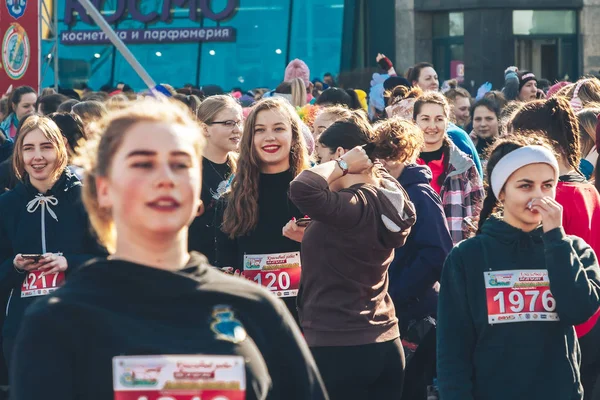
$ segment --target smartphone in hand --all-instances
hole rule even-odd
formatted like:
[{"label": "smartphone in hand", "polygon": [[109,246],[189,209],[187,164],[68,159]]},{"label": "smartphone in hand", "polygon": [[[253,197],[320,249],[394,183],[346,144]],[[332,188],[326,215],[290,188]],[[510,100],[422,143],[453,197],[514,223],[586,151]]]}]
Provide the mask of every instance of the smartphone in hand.
[{"label": "smartphone in hand", "polygon": [[306,217],[304,218],[300,218],[295,221],[296,225],[300,227],[305,227],[309,225],[309,224],[312,220],[310,218],[306,218]]},{"label": "smartphone in hand", "polygon": [[39,262],[40,260],[43,256],[40,254],[22,254],[21,257],[26,260],[31,260],[35,263]]}]

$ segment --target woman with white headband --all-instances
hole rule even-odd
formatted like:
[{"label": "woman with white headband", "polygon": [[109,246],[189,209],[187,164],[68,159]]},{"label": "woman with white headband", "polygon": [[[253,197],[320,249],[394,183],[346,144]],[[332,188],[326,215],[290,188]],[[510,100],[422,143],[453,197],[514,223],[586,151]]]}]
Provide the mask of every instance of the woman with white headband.
[{"label": "woman with white headband", "polygon": [[565,400],[584,399],[579,370],[580,354],[574,327],[590,318],[600,308],[600,271],[594,251],[580,238],[566,235],[562,227],[562,208],[555,199],[560,166],[551,148],[533,133],[498,140],[494,145],[487,166],[487,173],[490,183],[481,216],[478,235],[457,245],[447,258],[442,274],[438,311],[438,380],[441,398],[445,400],[498,400],[526,398]]}]

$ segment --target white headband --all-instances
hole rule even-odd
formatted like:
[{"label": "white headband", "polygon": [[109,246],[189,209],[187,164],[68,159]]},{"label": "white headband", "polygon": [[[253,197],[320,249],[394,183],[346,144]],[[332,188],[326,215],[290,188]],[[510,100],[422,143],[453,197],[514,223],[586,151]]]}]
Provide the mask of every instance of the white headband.
[{"label": "white headband", "polygon": [[501,191],[509,177],[517,170],[530,164],[543,163],[550,165],[555,171],[557,178],[559,174],[559,169],[557,160],[550,150],[542,146],[533,145],[531,146],[525,146],[511,152],[505,156],[498,162],[494,168],[490,179],[491,185],[494,195],[498,198]]}]

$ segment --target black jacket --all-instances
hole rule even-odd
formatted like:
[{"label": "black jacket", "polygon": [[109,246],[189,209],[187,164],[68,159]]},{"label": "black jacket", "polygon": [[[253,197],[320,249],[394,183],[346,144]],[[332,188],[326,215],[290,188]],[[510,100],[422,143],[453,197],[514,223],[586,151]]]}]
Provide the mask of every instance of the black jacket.
[{"label": "black jacket", "polygon": [[113,356],[171,355],[242,356],[245,362],[246,382],[246,399],[320,400],[327,397],[315,363],[305,342],[285,308],[275,297],[257,285],[236,277],[230,277],[206,264],[206,258],[193,252],[190,262],[184,269],[177,271],[162,270],[119,260],[93,261],[74,273],[64,287],[33,305],[28,311],[14,351],[26,356],[14,357],[11,372],[11,395],[16,399],[48,398],[66,400],[104,400],[113,398]]},{"label": "black jacket", "polygon": [[[18,272],[13,265],[14,257],[18,254],[43,254],[43,238],[45,238],[46,252],[63,253],[68,263],[67,275],[83,263],[94,257],[106,254],[104,250],[98,243],[89,224],[87,214],[81,200],[81,182],[66,170],[53,187],[44,196],[54,196],[57,205],[47,202],[44,208],[45,231],[43,236],[41,227],[42,205],[31,201],[42,195],[28,181],[18,184],[15,189],[0,196],[0,292],[12,292],[7,309],[7,314],[3,330],[3,337],[15,337],[25,310],[38,296],[21,298],[21,291],[25,278],[30,274]],[[56,214],[56,220],[52,214]]]},{"label": "black jacket", "polygon": [[14,173],[12,162],[12,155],[5,160],[0,163],[0,195],[6,191],[12,190],[19,182]]}]

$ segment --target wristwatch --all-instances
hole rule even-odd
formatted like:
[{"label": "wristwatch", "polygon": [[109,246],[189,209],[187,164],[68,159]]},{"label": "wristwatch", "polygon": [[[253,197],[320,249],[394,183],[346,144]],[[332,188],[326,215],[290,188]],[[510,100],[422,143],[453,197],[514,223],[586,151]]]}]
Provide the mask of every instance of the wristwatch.
[{"label": "wristwatch", "polygon": [[342,176],[344,176],[348,174],[348,165],[343,159],[339,158],[335,160],[340,168],[341,168],[343,173]]}]

